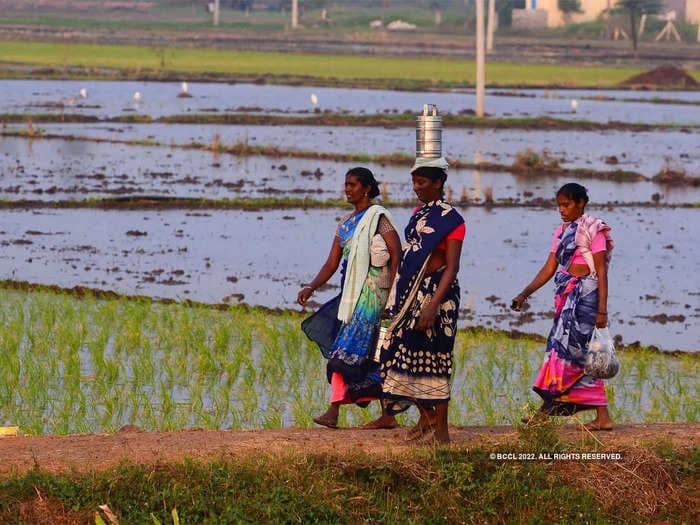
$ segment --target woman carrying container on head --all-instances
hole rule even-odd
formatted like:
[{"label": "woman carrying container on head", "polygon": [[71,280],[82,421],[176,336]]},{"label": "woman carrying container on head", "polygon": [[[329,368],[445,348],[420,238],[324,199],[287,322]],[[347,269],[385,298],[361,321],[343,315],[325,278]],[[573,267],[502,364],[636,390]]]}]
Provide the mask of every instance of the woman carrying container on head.
[{"label": "woman carrying container on head", "polygon": [[563,223],[555,231],[551,251],[545,263],[533,280],[513,299],[511,307],[518,312],[529,296],[554,277],[555,286],[553,326],[548,337],[544,362],[532,387],[544,400],[539,413],[546,415],[570,415],[583,410],[596,410],[596,418],[585,426],[590,430],[612,430],[613,426],[608,412],[605,388],[602,380],[585,375],[584,366],[594,327],[603,328],[608,325],[607,308],[608,286],[607,271],[613,245],[609,235],[610,227],[601,220],[584,213],[589,200],[586,189],[577,183],[567,183],[557,191],[556,200]]},{"label": "woman carrying container on head", "polygon": [[[439,443],[449,443],[448,420],[448,407],[454,342],[457,328],[460,294],[457,277],[465,228],[464,220],[457,210],[443,200],[447,163],[444,158],[432,159],[419,159],[411,172],[414,192],[423,205],[415,209],[405,231],[405,245],[398,271],[387,307],[392,318],[381,348],[381,372],[383,393],[388,413],[393,414],[403,411],[413,404],[417,405],[421,416],[418,422],[408,433],[407,440],[422,439]],[[433,436],[422,437],[434,430]]]},{"label": "woman carrying container on head", "polygon": [[[379,194],[379,187],[371,171],[361,166],[348,170],[345,179],[345,191],[347,200],[355,209],[339,221],[328,258],[314,279],[298,292],[298,303],[304,306],[313,292],[333,275],[342,263],[342,291],[337,312],[340,328],[330,346],[327,373],[331,388],[330,404],[325,413],[313,419],[315,423],[332,428],[337,428],[340,405],[352,403],[365,406],[381,392],[378,364],[373,360],[380,317],[385,305],[390,287],[396,273],[401,252],[399,237],[386,209],[370,201]],[[397,424],[394,418],[382,411],[382,416],[362,428],[395,428]]]}]

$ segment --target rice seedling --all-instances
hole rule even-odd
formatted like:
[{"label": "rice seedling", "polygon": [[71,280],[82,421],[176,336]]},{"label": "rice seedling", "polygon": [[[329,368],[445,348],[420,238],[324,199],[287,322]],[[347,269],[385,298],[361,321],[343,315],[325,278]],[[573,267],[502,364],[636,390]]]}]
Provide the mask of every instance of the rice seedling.
[{"label": "rice seedling", "polygon": [[[317,349],[299,330],[300,317],[292,312],[274,313],[234,306],[224,310],[178,304],[161,304],[144,300],[77,298],[62,293],[0,290],[0,342],[5,356],[0,365],[0,423],[18,424],[25,433],[64,433],[115,430],[128,423],[152,430],[171,430],[192,427],[245,429],[312,425],[311,418],[327,405],[329,389],[325,374],[325,363]],[[450,421],[455,424],[506,424],[519,420],[524,402],[538,400],[529,386],[542,359],[542,343],[526,340],[515,340],[494,332],[478,329],[459,332],[456,343]],[[620,375],[607,383],[612,412],[616,421],[697,420],[700,409],[697,379],[700,361],[696,356],[668,356],[648,351],[622,352],[623,366]],[[340,425],[354,425],[369,421],[379,414],[379,405],[373,402],[367,410],[351,406],[341,412]],[[415,418],[415,411],[408,411],[405,420]]]}]

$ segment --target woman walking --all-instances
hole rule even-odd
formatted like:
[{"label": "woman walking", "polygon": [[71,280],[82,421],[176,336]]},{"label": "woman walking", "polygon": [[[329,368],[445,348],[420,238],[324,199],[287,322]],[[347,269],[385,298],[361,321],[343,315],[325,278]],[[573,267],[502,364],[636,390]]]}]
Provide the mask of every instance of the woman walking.
[{"label": "woman walking", "polygon": [[[317,424],[337,429],[340,404],[354,403],[365,406],[381,392],[378,364],[373,361],[376,334],[391,284],[396,273],[401,252],[399,238],[386,209],[370,201],[379,194],[379,187],[371,171],[361,166],[348,171],[345,178],[345,191],[347,200],[355,209],[339,221],[328,258],[314,279],[298,292],[298,303],[304,306],[314,291],[331,277],[342,263],[342,291],[337,316],[341,323],[339,331],[331,346],[327,374],[331,387],[330,405],[324,414],[313,419]],[[383,411],[379,418],[363,428],[393,428],[398,425],[393,417]]]},{"label": "woman walking", "polygon": [[609,234],[611,228],[601,220],[585,214],[585,207],[589,200],[586,189],[577,183],[567,183],[558,190],[556,198],[562,223],[555,232],[551,251],[545,263],[533,280],[512,301],[512,309],[519,311],[529,296],[554,277],[555,286],[553,326],[548,337],[544,362],[532,387],[543,399],[541,413],[549,415],[570,415],[583,410],[596,410],[596,418],[585,426],[590,430],[612,430],[613,426],[607,407],[607,399],[603,381],[585,375],[584,368],[588,346],[594,327],[602,328],[608,325],[608,268],[613,244]]},{"label": "woman walking", "polygon": [[387,403],[387,411],[393,414],[403,411],[413,404],[417,405],[420,415],[419,423],[408,432],[407,440],[417,440],[434,429],[434,436],[425,439],[441,443],[449,443],[448,420],[448,408],[453,351],[460,297],[457,275],[465,229],[464,219],[451,205],[443,201],[447,162],[442,158],[420,163],[412,171],[413,187],[416,195],[423,205],[416,209],[405,230],[406,243],[388,306],[393,317],[384,340],[381,352],[381,371],[383,395]]}]

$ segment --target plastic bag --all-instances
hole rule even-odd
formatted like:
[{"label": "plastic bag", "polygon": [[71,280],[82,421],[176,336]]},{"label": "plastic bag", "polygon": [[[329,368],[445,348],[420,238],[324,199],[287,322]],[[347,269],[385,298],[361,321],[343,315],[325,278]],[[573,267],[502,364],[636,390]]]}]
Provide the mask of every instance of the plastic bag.
[{"label": "plastic bag", "polygon": [[620,364],[614,348],[613,340],[608,327],[603,328],[594,328],[593,334],[588,346],[584,370],[585,374],[593,378],[606,379],[614,377],[619,371]]}]

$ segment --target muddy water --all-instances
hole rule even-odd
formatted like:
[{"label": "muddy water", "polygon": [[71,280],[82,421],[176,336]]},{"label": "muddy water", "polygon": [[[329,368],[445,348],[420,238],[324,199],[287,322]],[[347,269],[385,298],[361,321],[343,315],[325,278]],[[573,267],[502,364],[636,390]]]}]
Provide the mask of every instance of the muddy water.
[{"label": "muddy water", "polygon": [[[445,153],[449,158],[472,162],[481,161],[509,165],[513,163],[518,153],[528,148],[540,152],[545,149],[565,168],[580,168],[604,171],[617,169],[633,171],[649,176],[655,176],[667,163],[675,169],[684,170],[690,175],[700,176],[700,157],[696,146],[700,141],[700,132],[666,131],[636,132],[616,131],[594,132],[566,131],[463,129],[449,129],[444,132],[443,143]],[[401,153],[415,155],[415,133],[412,128],[386,129],[371,127],[179,125],[148,124],[134,125],[92,124],[42,124],[38,128],[50,134],[98,138],[108,140],[151,140],[169,144],[184,145],[194,143],[210,144],[216,135],[223,145],[245,144],[330,153],[336,152],[359,153],[370,155]],[[10,128],[22,130],[25,126],[15,125]]]},{"label": "muddy water", "polygon": [[[80,199],[96,197],[158,195],[165,197],[191,197],[213,199],[241,197],[303,197],[314,200],[343,198],[341,192],[345,173],[351,165],[364,164],[374,171],[380,181],[386,182],[390,199],[400,201],[414,199],[407,166],[390,166],[371,163],[345,163],[294,158],[240,157],[229,155],[213,155],[210,151],[157,147],[132,146],[84,141],[38,140],[5,137],[0,139],[0,198],[53,200]],[[469,170],[451,170],[448,184],[456,200],[465,195],[469,201],[484,202],[484,191],[490,187],[496,202],[522,202],[537,198],[549,199],[562,184],[570,180],[570,176],[553,176],[539,177]],[[594,200],[600,203],[615,202],[651,202],[652,196],[657,195],[662,203],[700,203],[700,187],[683,188],[663,186],[649,181],[631,183],[589,179],[585,182]]]},{"label": "muddy water", "polygon": [[[700,176],[700,156],[695,145],[700,141],[700,132],[664,131],[637,132],[621,131],[590,132],[572,131],[539,131],[476,129],[447,129],[444,134],[443,147],[448,158],[470,162],[490,162],[509,165],[515,161],[517,154],[529,148],[537,152],[545,150],[565,168],[571,169],[578,168],[605,171],[618,169],[632,171],[651,177],[667,165],[693,176]],[[387,129],[369,127],[186,125],[148,124],[128,125],[94,124],[42,124],[39,128],[47,134],[108,140],[155,141],[167,144],[211,144],[216,135],[222,145],[248,144],[252,146],[272,146],[285,150],[315,151],[325,153],[341,152],[371,155],[402,153],[408,155],[415,155],[415,133],[411,128]],[[23,130],[26,126],[14,125],[8,129]]]},{"label": "muddy water", "polygon": [[[271,113],[278,112],[304,113],[315,110],[310,101],[310,94],[317,94],[319,110],[355,113],[416,112],[426,103],[438,104],[442,112],[455,114],[475,109],[475,95],[471,91],[443,93],[313,87],[309,86],[264,86],[248,84],[191,83],[188,89],[193,98],[178,98],[181,88],[178,83],[143,82],[2,80],[0,86],[2,97],[0,113],[23,113],[69,112],[110,117],[132,113],[159,116],[187,113],[236,111],[244,108]],[[700,105],[683,106],[635,102],[579,100],[577,113],[571,110],[571,99],[577,96],[614,96],[618,91],[580,90],[575,94],[564,91],[527,90],[532,97],[487,95],[485,103],[486,110],[490,115],[500,117],[515,116],[519,117],[544,116],[605,122],[610,121],[657,123],[665,122],[700,123]],[[700,101],[700,93],[655,92],[655,96],[672,99],[682,97],[695,102]],[[84,87],[87,91],[87,98],[81,98],[79,93]],[[133,99],[136,92],[141,95],[138,102]]]},{"label": "muddy water", "polygon": [[[235,211],[190,212],[178,211],[1,211],[0,277],[65,286],[82,285],[132,294],[191,299],[215,303],[225,301],[296,309],[295,298],[300,285],[310,280],[326,258],[337,219],[343,209],[307,210],[245,212]],[[700,315],[700,289],[694,276],[698,271],[698,209],[629,209],[591,210],[611,223],[617,245],[611,269],[609,310],[612,330],[628,343],[636,340],[666,349],[700,350],[700,333],[695,329]],[[545,334],[551,322],[551,284],[532,296],[528,312],[517,316],[506,307],[512,297],[529,282],[547,256],[558,217],[554,210],[476,208],[465,210],[468,232],[461,261],[462,310],[461,323],[465,326],[481,325]],[[315,298],[321,302],[337,292],[338,276]],[[395,209],[396,223],[406,224],[410,210]]]}]

